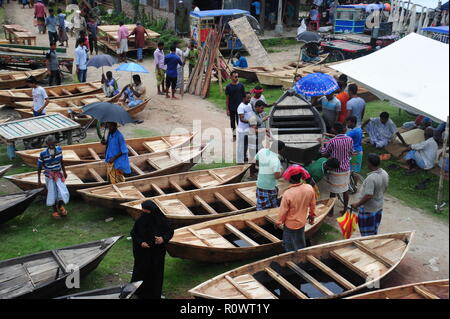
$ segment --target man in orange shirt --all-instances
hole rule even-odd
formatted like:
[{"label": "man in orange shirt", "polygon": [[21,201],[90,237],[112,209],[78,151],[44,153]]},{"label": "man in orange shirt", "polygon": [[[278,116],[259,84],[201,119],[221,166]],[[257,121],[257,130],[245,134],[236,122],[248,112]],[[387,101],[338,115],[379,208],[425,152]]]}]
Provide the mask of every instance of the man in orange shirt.
[{"label": "man in orange shirt", "polygon": [[290,187],[284,192],[279,210],[278,217],[276,224],[278,226],[284,224],[283,231],[283,247],[286,252],[299,250],[306,247],[304,229],[308,218],[310,224],[314,224],[315,211],[316,207],[316,197],[314,189],[311,185],[302,182],[302,179],[305,180],[307,176],[303,176],[305,170],[298,169],[297,171],[295,167],[290,170],[292,175],[289,177]]},{"label": "man in orange shirt", "polygon": [[347,102],[348,102],[350,98],[349,94],[345,91],[347,86],[347,80],[348,80],[346,75],[342,74],[343,75],[340,75],[337,82],[338,82],[339,88],[338,92],[339,92],[336,96],[336,97],[341,103],[341,110],[338,116],[338,122],[344,124],[346,120],[347,116]]}]

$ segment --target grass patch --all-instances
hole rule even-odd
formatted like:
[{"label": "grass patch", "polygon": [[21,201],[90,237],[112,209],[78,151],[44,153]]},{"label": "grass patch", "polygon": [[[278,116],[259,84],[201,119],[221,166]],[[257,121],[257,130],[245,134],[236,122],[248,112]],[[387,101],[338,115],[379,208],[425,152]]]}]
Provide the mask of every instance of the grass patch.
[{"label": "grass patch", "polygon": [[314,236],[312,239],[314,245],[322,244],[324,243],[336,241],[342,239],[342,236],[340,232],[329,224],[323,223],[318,231]]},{"label": "grass patch", "polygon": [[294,38],[270,38],[272,39],[267,39],[261,40],[261,42],[264,48],[267,49],[273,47],[285,46],[299,44],[299,42]]},{"label": "grass patch", "polygon": [[152,130],[140,129],[134,129],[133,132],[133,136],[134,138],[138,138],[151,137],[161,135],[157,132]]}]

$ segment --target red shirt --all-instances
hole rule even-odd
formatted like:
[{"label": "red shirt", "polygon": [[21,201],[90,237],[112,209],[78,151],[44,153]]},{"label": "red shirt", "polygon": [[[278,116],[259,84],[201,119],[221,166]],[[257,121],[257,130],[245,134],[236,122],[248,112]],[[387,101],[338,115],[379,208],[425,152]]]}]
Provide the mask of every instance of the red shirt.
[{"label": "red shirt", "polygon": [[346,92],[340,92],[340,93],[336,95],[336,97],[341,103],[341,110],[338,117],[338,122],[344,124],[345,121],[347,117],[347,102],[348,102],[350,98],[348,93]]},{"label": "red shirt", "polygon": [[130,33],[135,35],[135,47],[138,48],[144,48],[145,44],[145,28],[142,26],[138,26],[132,31],[134,32]]},{"label": "red shirt", "polygon": [[34,4],[35,11],[34,16],[35,14],[35,18],[42,18],[46,17],[45,9],[45,5],[43,3],[39,2]]}]

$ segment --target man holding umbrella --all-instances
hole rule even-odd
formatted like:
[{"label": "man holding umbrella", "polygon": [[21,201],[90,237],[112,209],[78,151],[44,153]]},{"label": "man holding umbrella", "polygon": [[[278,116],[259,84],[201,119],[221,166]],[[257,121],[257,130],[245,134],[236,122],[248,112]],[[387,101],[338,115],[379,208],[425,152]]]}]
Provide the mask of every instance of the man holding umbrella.
[{"label": "man holding umbrella", "polygon": [[101,143],[106,145],[105,157],[105,161],[107,164],[107,173],[108,179],[112,185],[113,184],[124,182],[125,180],[124,174],[130,174],[131,170],[128,155],[128,149],[124,138],[121,132],[117,128],[117,123],[113,122],[107,122],[106,124],[109,131],[108,136],[106,142],[103,137]]}]

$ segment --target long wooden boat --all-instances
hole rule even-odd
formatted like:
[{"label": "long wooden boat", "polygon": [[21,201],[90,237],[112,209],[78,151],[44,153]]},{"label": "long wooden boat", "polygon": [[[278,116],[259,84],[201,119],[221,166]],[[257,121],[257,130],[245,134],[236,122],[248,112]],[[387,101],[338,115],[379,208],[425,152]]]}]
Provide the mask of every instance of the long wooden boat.
[{"label": "long wooden boat", "polygon": [[284,142],[286,146],[282,154],[291,162],[306,163],[316,158],[321,145],[318,140],[326,131],[326,126],[321,116],[315,107],[301,97],[293,90],[289,90],[282,95],[271,110],[269,124],[273,138]]},{"label": "long wooden boat", "polygon": [[[102,93],[100,94],[91,94],[73,97],[69,97],[55,98],[50,101],[47,108],[63,108],[67,109],[72,108],[80,108],[88,104],[98,102],[108,102],[112,99],[107,97]],[[31,109],[34,103],[30,100],[27,101],[17,101],[14,103],[14,107],[20,109]]]},{"label": "long wooden boat", "polygon": [[[278,208],[251,212],[234,216],[221,218],[177,229],[172,239],[167,245],[167,250],[172,257],[176,257],[203,262],[220,263],[272,256],[283,252],[282,243],[282,230],[274,226],[278,215]],[[324,221],[329,211],[334,207],[336,198],[318,201],[314,225],[306,224],[305,229],[305,237],[310,238],[317,232]]]},{"label": "long wooden boat", "polygon": [[392,271],[401,261],[407,252],[414,232],[409,231],[356,238],[318,245],[268,258],[240,267],[217,276],[197,286],[189,291],[193,296],[201,298],[253,299],[265,298],[270,299],[288,299],[333,298],[342,297],[374,284]]},{"label": "long wooden boat", "polygon": [[55,298],[56,299],[130,299],[143,282],[141,280],[136,282],[130,283],[123,285],[116,286],[107,288],[96,289],[96,290],[82,292]]},{"label": "long wooden boat", "polygon": [[0,72],[0,89],[13,89],[17,88],[26,87],[27,85],[26,81],[30,76],[34,76],[37,80],[41,80],[45,77],[47,73],[47,69],[37,69],[39,70],[24,71],[20,71]]},{"label": "long wooden boat", "polygon": [[11,165],[6,165],[4,166],[0,166],[0,178],[13,166]]},{"label": "long wooden boat", "polygon": [[143,212],[141,204],[148,199],[152,199],[166,216],[170,223],[175,227],[185,226],[210,220],[234,215],[255,210],[256,206],[256,181],[225,185],[202,189],[152,197],[124,203],[122,204],[133,219],[139,218]]},{"label": "long wooden boat", "polygon": [[49,298],[57,296],[67,290],[66,280],[73,270],[78,270],[81,277],[83,277],[95,269],[102,260],[106,254],[112,247],[122,236],[118,236],[68,247],[40,252],[31,255],[0,261],[0,299],[25,298]]},{"label": "long wooden boat", "polygon": [[449,299],[449,282],[448,278],[443,280],[438,280],[409,284],[373,291],[349,297],[345,299]]},{"label": "long wooden boat", "polygon": [[[42,68],[46,67],[47,63],[46,53],[40,54],[22,53],[8,52],[2,51],[0,47],[0,66],[28,67],[33,69]],[[61,70],[68,73],[72,73],[74,59],[66,56],[58,56],[58,62]]]},{"label": "long wooden boat", "polygon": [[[173,135],[126,139],[126,143],[129,151],[129,156],[134,156],[159,152],[166,151],[170,149],[187,145],[197,133],[189,133],[187,134]],[[105,146],[99,142],[95,143],[90,143],[71,145],[66,145],[62,146],[63,158],[64,164],[68,166],[96,162],[104,159],[105,153]],[[41,148],[39,149],[25,150],[16,152],[26,164],[33,167],[37,167],[37,161],[41,152],[45,149]]]},{"label": "long wooden boat", "polygon": [[[193,146],[171,149],[167,151],[130,157],[129,160],[132,172],[129,176],[125,176],[125,180],[128,181],[150,177],[170,174],[187,171],[198,162],[201,154],[206,150],[207,146]],[[72,197],[79,197],[77,190],[109,184],[107,176],[106,163],[102,161],[75,165],[66,167],[67,178],[65,183]],[[5,177],[20,188],[24,190],[34,189],[39,187],[38,182],[37,171],[14,175]],[[41,181],[45,183],[45,178],[42,173]]]},{"label": "long wooden boat", "polygon": [[27,208],[34,200],[43,190],[43,188],[38,188],[38,189],[26,191],[10,194],[0,196],[0,224],[4,223],[9,220],[23,213]]},{"label": "long wooden boat", "polygon": [[239,165],[237,166],[225,167],[206,170],[191,171],[183,173],[148,178],[112,185],[108,185],[80,190],[78,191],[86,202],[103,207],[114,209],[125,209],[125,207],[120,205],[122,203],[148,197],[156,196],[212,187],[227,184],[240,182],[251,165]]},{"label": "long wooden boat", "polygon": [[[58,98],[67,97],[71,97],[69,98],[85,95],[89,95],[99,93],[102,91],[101,82],[97,81],[98,82],[92,82],[80,83],[46,87],[44,88],[50,100]],[[0,104],[4,104],[8,106],[15,106],[15,102],[32,101],[32,88],[27,88],[25,89],[4,90],[0,91]]]},{"label": "long wooden boat", "polygon": [[[10,52],[29,53],[32,51],[42,53],[47,53],[50,49],[50,47],[46,46],[35,46],[18,44],[4,43],[0,43],[0,50],[6,51],[5,50],[6,47]],[[54,50],[58,53],[67,53],[67,48],[63,47],[58,47]]]}]

